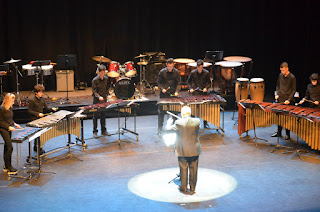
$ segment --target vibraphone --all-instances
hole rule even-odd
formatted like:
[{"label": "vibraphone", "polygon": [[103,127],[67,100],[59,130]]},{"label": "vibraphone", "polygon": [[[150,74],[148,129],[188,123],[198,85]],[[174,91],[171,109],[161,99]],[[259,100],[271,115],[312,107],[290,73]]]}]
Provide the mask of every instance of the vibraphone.
[{"label": "vibraphone", "polygon": [[[158,116],[164,111],[173,111],[180,112],[182,107],[186,105],[190,107],[192,111],[192,115],[207,121],[216,126],[217,130],[221,130],[224,134],[224,110],[222,106],[226,105],[226,100],[220,96],[215,94],[211,94],[209,95],[197,95],[186,97],[163,98],[158,104],[158,112],[159,110]],[[220,114],[221,110],[223,112],[223,116],[222,127],[221,126]],[[159,132],[161,127],[159,123],[158,130]]]},{"label": "vibraphone", "polygon": [[308,144],[312,149],[319,150],[320,148],[320,109],[307,108],[288,105],[278,104],[274,104],[266,102],[259,102],[247,100],[239,103],[238,108],[238,112],[239,116],[238,121],[238,133],[241,137],[241,134],[248,131],[253,128],[253,118],[256,127],[267,125],[276,124],[282,126],[296,134]]},{"label": "vibraphone", "polygon": [[[77,136],[79,139],[80,135],[80,119],[84,116],[79,113],[72,115],[74,113],[69,111],[63,110],[59,110],[61,111],[56,112],[51,115],[46,116],[38,119],[31,122],[27,123],[27,126],[42,128],[51,127],[51,128],[40,136],[40,147],[41,147],[49,140],[55,137],[67,134],[73,134]],[[65,117],[70,116],[69,119]]]}]

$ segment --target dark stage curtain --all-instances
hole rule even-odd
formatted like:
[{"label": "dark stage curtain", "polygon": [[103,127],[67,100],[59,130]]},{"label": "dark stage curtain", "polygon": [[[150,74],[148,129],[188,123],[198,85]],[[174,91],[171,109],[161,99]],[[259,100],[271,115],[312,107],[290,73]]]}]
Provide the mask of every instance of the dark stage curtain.
[{"label": "dark stage curtain", "polygon": [[[90,57],[97,55],[103,55],[122,64],[127,61],[136,61],[133,57],[145,52],[152,51],[160,51],[166,53],[166,58],[171,57],[175,58],[182,57],[195,59],[204,58],[205,50],[224,50],[224,56],[246,56],[252,58],[254,63],[251,77],[261,77],[265,79],[267,93],[274,91],[280,63],[284,60],[288,62],[291,70],[297,78],[298,90],[303,94],[309,82],[308,78],[311,73],[318,72],[319,26],[318,4],[316,0],[259,0],[241,1],[235,0],[209,1],[78,1],[1,0],[0,21],[1,30],[0,39],[0,62],[8,60],[12,57],[22,59],[21,65],[26,64],[33,60],[49,59],[55,62],[57,55],[63,54],[77,54],[78,65],[75,71],[75,81],[87,81],[91,86],[91,80],[95,74],[96,64]],[[32,88],[35,82],[34,77],[28,76],[21,78],[21,90],[28,90]],[[15,78],[11,77],[7,84],[7,90],[15,90]],[[47,80],[48,86],[54,89],[55,85],[55,76],[51,75]]]}]

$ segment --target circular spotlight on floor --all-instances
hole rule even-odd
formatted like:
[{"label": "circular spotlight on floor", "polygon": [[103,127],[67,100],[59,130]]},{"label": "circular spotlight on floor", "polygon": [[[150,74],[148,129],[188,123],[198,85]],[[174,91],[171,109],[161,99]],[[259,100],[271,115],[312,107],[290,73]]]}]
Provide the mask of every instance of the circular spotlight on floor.
[{"label": "circular spotlight on floor", "polygon": [[196,189],[196,193],[193,195],[185,195],[179,192],[178,188],[179,180],[174,180],[173,182],[169,183],[172,180],[179,174],[179,168],[170,168],[166,169],[158,170],[141,174],[134,177],[129,181],[128,186],[129,190],[135,194],[139,196],[144,198],[162,202],[183,203],[201,202],[210,200],[215,199],[228,194],[234,190],[237,186],[237,181],[231,176],[225,173],[219,171],[208,169],[203,168],[199,168],[198,173],[198,179]]}]

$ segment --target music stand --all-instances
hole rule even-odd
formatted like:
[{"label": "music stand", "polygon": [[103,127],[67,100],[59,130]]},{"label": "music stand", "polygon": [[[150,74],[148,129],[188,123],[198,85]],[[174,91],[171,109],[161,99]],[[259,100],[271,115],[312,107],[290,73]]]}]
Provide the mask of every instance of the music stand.
[{"label": "music stand", "polygon": [[[63,55],[58,55],[57,58],[57,65],[60,70],[69,70],[75,68],[77,65],[76,55],[74,54],[67,54]],[[68,88],[69,80],[68,82],[68,77],[69,73],[67,71],[66,75],[66,79],[67,93],[66,101],[62,102],[63,104],[67,104],[72,103],[69,101],[68,94],[69,90]]]}]

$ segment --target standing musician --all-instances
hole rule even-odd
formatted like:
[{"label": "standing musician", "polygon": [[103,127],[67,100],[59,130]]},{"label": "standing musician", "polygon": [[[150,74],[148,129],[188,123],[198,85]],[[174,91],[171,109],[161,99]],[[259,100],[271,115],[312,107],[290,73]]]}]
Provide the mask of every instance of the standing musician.
[{"label": "standing musician", "polygon": [[[109,88],[108,78],[105,74],[106,68],[106,66],[102,64],[99,64],[97,68],[97,76],[93,78],[92,83],[92,89],[93,95],[92,93],[93,99],[93,104],[101,103],[107,101],[107,96]],[[104,135],[109,135],[106,128],[105,115],[105,111],[100,111],[102,112],[94,112],[93,115],[93,133],[94,137],[98,137],[97,132],[98,134],[97,125],[97,120],[99,115],[100,115],[101,133],[101,135],[106,136]]]},{"label": "standing musician", "polygon": [[[192,94],[197,95],[204,95],[208,94],[208,89],[210,88],[211,84],[210,77],[210,72],[203,68],[204,61],[200,59],[198,59],[196,63],[197,63],[197,68],[191,72],[188,78],[187,83],[189,88],[189,92]],[[204,119],[203,124],[205,128],[209,128],[209,127],[206,120],[205,121]]]},{"label": "standing musician", "polygon": [[[286,105],[293,104],[294,95],[296,91],[296,79],[294,75],[289,71],[288,63],[287,62],[283,62],[280,66],[281,73],[279,75],[277,82],[275,100],[280,102],[286,104]],[[277,132],[272,135],[272,137],[279,137],[281,136],[282,126],[278,125],[278,129]],[[289,140],[290,138],[290,130],[286,129],[286,135],[285,140]]]},{"label": "standing musician", "polygon": [[[181,108],[181,114],[182,118],[175,121],[173,125],[169,118],[166,129],[171,130],[176,130],[177,134],[177,139],[175,145],[175,152],[178,157],[178,159],[180,170],[180,175],[181,185],[179,189],[181,193],[194,195],[197,181],[197,176],[199,157],[201,153],[201,147],[199,139],[200,119],[191,117],[191,109],[188,105]],[[189,177],[189,182],[190,192],[188,192],[188,175]]]},{"label": "standing musician", "polygon": [[[175,68],[174,67],[174,62],[173,58],[169,58],[166,62],[166,67],[160,70],[157,80],[158,87],[160,88],[160,98],[162,98],[177,97],[181,88],[180,83],[181,85],[181,79],[179,71]],[[160,134],[163,126],[164,116],[164,111],[160,111],[159,109],[158,128],[158,134]]]},{"label": "standing musician", "polygon": [[309,107],[314,108],[320,108],[319,101],[320,103],[320,91],[319,76],[317,73],[313,73],[309,78],[311,82],[307,87],[307,88],[305,96],[298,104],[302,104],[307,101],[309,102]]},{"label": "standing musician", "polygon": [[12,107],[14,103],[15,99],[15,95],[10,93],[7,93],[4,98],[2,105],[0,107],[0,133],[4,141],[4,166],[3,171],[8,172],[17,172],[17,168],[16,170],[12,165],[11,160],[13,148],[11,139],[12,131],[16,131],[16,128],[21,128],[19,124],[16,124],[13,120],[13,116]]},{"label": "standing musician", "polygon": [[[53,108],[48,106],[48,105],[43,97],[43,93],[45,89],[43,85],[39,84],[38,84],[34,86],[34,91],[35,95],[34,98],[30,99],[29,101],[28,112],[31,116],[31,119],[34,120],[45,116],[44,114],[44,110],[47,111],[57,111],[57,108]],[[37,137],[34,142],[34,147],[33,149],[36,153],[37,151],[37,147],[38,139],[40,139],[40,137]],[[46,153],[45,152],[40,146],[40,154]]]},{"label": "standing musician", "polygon": [[166,98],[174,96],[178,96],[181,86],[180,87],[181,80],[179,71],[175,68],[174,67],[174,62],[173,58],[169,58],[166,63],[166,67],[160,70],[159,75],[158,73],[157,83],[160,89],[160,98]]}]

